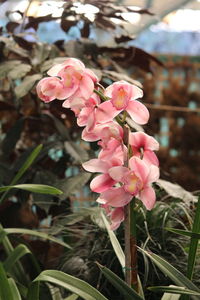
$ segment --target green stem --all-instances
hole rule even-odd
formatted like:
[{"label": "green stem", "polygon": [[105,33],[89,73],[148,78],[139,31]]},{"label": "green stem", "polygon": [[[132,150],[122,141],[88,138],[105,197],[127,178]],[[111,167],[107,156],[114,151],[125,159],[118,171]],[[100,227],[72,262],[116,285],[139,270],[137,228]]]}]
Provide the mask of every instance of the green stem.
[{"label": "green stem", "polygon": [[102,101],[106,101],[110,99],[109,98],[105,96],[102,92],[96,89],[93,90],[94,92],[95,93],[100,97]]}]

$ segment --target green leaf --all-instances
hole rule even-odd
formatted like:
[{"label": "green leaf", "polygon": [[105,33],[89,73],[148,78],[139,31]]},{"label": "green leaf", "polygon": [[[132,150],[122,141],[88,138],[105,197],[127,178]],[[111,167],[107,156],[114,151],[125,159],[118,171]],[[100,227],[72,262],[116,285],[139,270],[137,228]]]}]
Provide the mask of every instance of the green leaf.
[{"label": "green leaf", "polygon": [[24,77],[31,69],[31,65],[23,63],[19,63],[21,64],[16,66],[11,70],[9,71],[8,76],[9,77],[14,80],[20,78]]},{"label": "green leaf", "polygon": [[[159,256],[151,252],[146,251],[138,247],[138,249],[142,252],[148,257],[149,257],[152,262],[167,276],[177,285],[197,292],[200,293],[200,289],[195,285],[186,277],[179,271],[170,264],[165,260]],[[192,298],[198,300],[199,298],[195,296],[192,296]]]},{"label": "green leaf", "polygon": [[9,72],[16,67],[20,67],[19,66],[21,63],[21,61],[17,60],[9,60],[11,61],[7,61],[0,64],[0,79],[2,79],[6,77],[8,73]]},{"label": "green leaf", "polygon": [[73,294],[64,299],[65,300],[77,300],[78,296],[79,295]]},{"label": "green leaf", "polygon": [[20,98],[24,96],[32,89],[35,84],[35,82],[41,79],[42,78],[42,74],[33,74],[35,75],[30,75],[25,77],[21,84],[19,86],[15,87],[15,91],[17,98]]},{"label": "green leaf", "polygon": [[84,299],[87,300],[109,300],[104,296],[100,293],[100,292],[84,281],[70,275],[64,273],[60,271],[52,270],[46,270],[41,273],[34,281],[34,283],[38,281],[46,281],[55,284],[68,290],[78,295]]},{"label": "green leaf", "polygon": [[166,230],[180,235],[191,237],[196,239],[200,239],[200,233],[195,233],[191,231],[184,230],[171,228],[165,228]]},{"label": "green leaf", "polygon": [[35,236],[39,238],[40,238],[51,241],[58,244],[63,245],[61,246],[68,248],[72,248],[69,245],[62,241],[46,233],[37,231],[36,230],[32,230],[20,228],[4,228],[4,231],[8,234],[21,234]]},{"label": "green leaf", "polygon": [[0,281],[1,285],[0,292],[0,299],[2,300],[6,299],[4,300],[15,300],[15,298],[13,298],[13,294],[8,280],[4,269],[1,262],[0,263]]},{"label": "green leaf", "polygon": [[28,293],[26,299],[27,300],[39,300],[39,282],[34,282],[29,286]]},{"label": "green leaf", "polygon": [[171,183],[171,182],[159,179],[156,183],[157,184],[162,188],[171,196],[175,198],[179,198],[183,200],[184,202],[188,204],[192,201],[196,202],[198,198],[191,193],[182,188],[180,185]]},{"label": "green leaf", "polygon": [[11,253],[4,262],[3,264],[4,268],[8,273],[10,270],[17,261],[22,257],[27,254],[31,254],[30,250],[24,245],[21,244],[17,246]]},{"label": "green leaf", "polygon": [[149,287],[148,289],[155,292],[164,292],[176,294],[180,294],[184,295],[182,294],[193,295],[200,296],[200,293],[197,292],[192,290],[186,289],[185,287],[173,286],[152,286],[154,287]]},{"label": "green leaf", "polygon": [[165,293],[161,299],[162,300],[179,300],[181,295],[173,294]]},{"label": "green leaf", "polygon": [[15,281],[11,278],[8,279],[8,280],[10,287],[11,292],[12,294],[13,300],[20,300],[22,299],[20,295],[20,293],[16,285]]},{"label": "green leaf", "polygon": [[[187,277],[190,279],[192,279],[195,263],[196,256],[198,244],[199,237],[197,237],[191,236],[188,259],[187,268]],[[198,200],[193,226],[192,229],[192,233],[195,234],[199,234],[200,237],[199,231],[200,233],[200,196]]]},{"label": "green leaf", "polygon": [[11,189],[14,188],[25,190],[31,192],[43,194],[57,195],[61,195],[63,192],[57,188],[46,185],[34,184],[20,184],[18,185],[13,185],[0,187],[0,193]]},{"label": "green leaf", "polygon": [[125,255],[117,238],[115,234],[110,228],[110,226],[103,212],[101,212],[101,215],[106,228],[112,245],[116,255],[123,269],[125,268]]},{"label": "green leaf", "polygon": [[18,181],[23,175],[26,171],[32,164],[36,158],[39,154],[43,146],[42,144],[41,144],[37,146],[31,153],[27,159],[21,167],[16,175],[13,180],[12,180],[10,185],[15,185]]},{"label": "green leaf", "polygon": [[127,285],[125,281],[124,281],[110,270],[107,268],[99,264],[98,265],[101,271],[104,275],[110,282],[124,297],[124,299],[129,300],[143,300],[143,298],[138,294],[132,288]]}]

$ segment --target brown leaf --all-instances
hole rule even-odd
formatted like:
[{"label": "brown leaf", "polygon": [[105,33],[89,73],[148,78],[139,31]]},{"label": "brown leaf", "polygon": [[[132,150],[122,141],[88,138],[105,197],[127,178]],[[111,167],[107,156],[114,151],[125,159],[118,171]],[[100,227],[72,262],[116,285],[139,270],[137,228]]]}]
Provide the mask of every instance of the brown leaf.
[{"label": "brown leaf", "polygon": [[75,20],[62,19],[61,22],[61,29],[62,27],[63,31],[68,32],[68,31],[72,26],[76,25],[77,21]]},{"label": "brown leaf", "polygon": [[96,21],[94,21],[97,26],[98,27],[99,27],[105,30],[112,29],[114,30],[116,27],[109,19],[110,18],[105,17],[101,15],[97,15],[96,19],[94,20]]},{"label": "brown leaf", "polygon": [[15,29],[15,28],[19,26],[19,23],[15,22],[8,22],[6,26],[7,31],[13,33]]},{"label": "brown leaf", "polygon": [[29,51],[32,50],[34,43],[30,42],[29,42],[21,37],[16,35],[13,35],[13,37],[17,44],[24,49]]},{"label": "brown leaf", "polygon": [[86,22],[85,20],[83,28],[81,30],[81,36],[85,38],[88,38],[90,33],[90,26],[89,22]]}]

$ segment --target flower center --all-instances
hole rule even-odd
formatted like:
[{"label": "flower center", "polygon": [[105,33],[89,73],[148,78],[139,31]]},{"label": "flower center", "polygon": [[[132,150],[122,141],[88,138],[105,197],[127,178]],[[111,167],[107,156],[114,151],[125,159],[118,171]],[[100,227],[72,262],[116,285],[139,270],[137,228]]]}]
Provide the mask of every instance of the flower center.
[{"label": "flower center", "polygon": [[136,195],[139,191],[140,190],[142,189],[142,183],[140,179],[136,176],[134,172],[130,172],[126,178],[125,179],[124,189],[128,192],[133,195]]},{"label": "flower center", "polygon": [[126,91],[122,88],[120,88],[117,92],[113,93],[112,98],[112,100],[111,100],[114,107],[119,110],[124,109],[127,107],[128,102],[127,95]]}]

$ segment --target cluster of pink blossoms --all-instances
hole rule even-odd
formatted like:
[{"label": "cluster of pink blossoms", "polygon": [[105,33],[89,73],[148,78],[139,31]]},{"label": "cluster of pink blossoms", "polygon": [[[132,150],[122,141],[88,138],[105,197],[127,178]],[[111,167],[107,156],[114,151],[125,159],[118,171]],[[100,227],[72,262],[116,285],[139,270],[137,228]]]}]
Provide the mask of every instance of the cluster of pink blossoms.
[{"label": "cluster of pink blossoms", "polygon": [[[90,186],[92,191],[100,194],[97,201],[105,210],[110,219],[111,225],[111,229],[116,230],[124,219],[124,207],[135,197],[142,201],[147,210],[151,210],[155,203],[155,192],[151,184],[159,179],[159,163],[154,151],[158,150],[159,146],[158,142],[152,137],[142,132],[129,132],[129,145],[124,145],[124,131],[120,113],[127,114],[138,124],[142,125],[147,123],[149,118],[149,113],[146,107],[140,102],[135,100],[142,97],[143,93],[140,88],[125,81],[119,81],[112,84],[104,90],[99,84],[97,76],[89,69],[85,68],[84,64],[77,59],[72,58],[68,58],[64,63],[53,66],[47,73],[50,77],[43,78],[36,87],[39,98],[45,102],[49,102],[55,99],[64,100],[63,107],[70,108],[75,114],[77,118],[77,124],[84,127],[82,134],[82,139],[90,142],[97,141],[100,148],[98,158],[89,160],[83,164],[83,168],[88,171],[101,174],[97,176],[91,181]],[[115,121],[117,116],[119,122]]]}]

